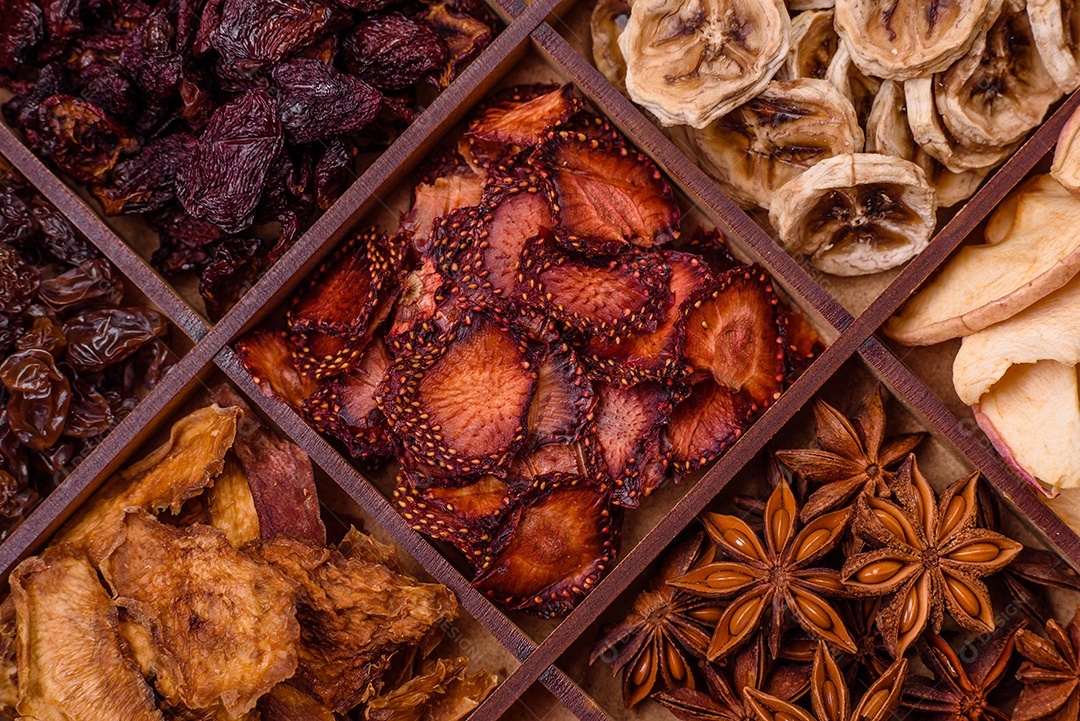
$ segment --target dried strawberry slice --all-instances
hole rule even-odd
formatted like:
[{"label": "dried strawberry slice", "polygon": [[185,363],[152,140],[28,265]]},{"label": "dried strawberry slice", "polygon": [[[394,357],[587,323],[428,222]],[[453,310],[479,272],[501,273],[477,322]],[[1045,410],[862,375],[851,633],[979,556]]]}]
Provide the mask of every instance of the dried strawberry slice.
[{"label": "dried strawberry slice", "polygon": [[585,376],[584,369],[573,350],[566,343],[559,343],[548,350],[542,361],[537,366],[538,381],[529,411],[527,423],[530,444],[536,446],[554,443],[569,443],[575,441],[593,410],[596,400],[592,385]]},{"label": "dried strawberry slice", "polygon": [[569,121],[548,132],[548,139],[553,140],[557,139],[566,140],[574,139],[580,142],[593,141],[610,148],[618,148],[630,146],[629,140],[606,118],[587,111],[582,111],[575,114]]},{"label": "dried strawberry slice", "polygon": [[299,410],[304,400],[316,390],[315,384],[298,372],[294,364],[293,355],[287,334],[279,330],[255,330],[236,342],[236,349],[243,365],[264,394],[280,398],[295,409]]},{"label": "dried strawberry slice", "polygon": [[387,422],[376,401],[376,392],[391,362],[388,351],[382,340],[376,338],[367,347],[355,367],[348,373],[323,382],[319,389],[304,402],[303,411],[311,423],[320,431],[336,437],[345,443],[351,455],[357,458],[385,455],[393,450]]},{"label": "dried strawberry slice", "polygon": [[732,256],[720,231],[697,228],[690,240],[680,249],[686,252],[696,254],[705,262],[713,276],[718,278],[727,271],[744,265]]},{"label": "dried strawberry slice", "polygon": [[415,530],[450,543],[464,553],[471,563],[479,563],[485,548],[490,544],[499,521],[510,506],[513,496],[506,482],[491,475],[482,476],[463,486],[450,488],[431,486],[420,488],[404,470],[398,473],[397,485],[393,493],[393,502],[398,512]]},{"label": "dried strawberry slice", "polygon": [[568,612],[599,580],[616,555],[618,544],[617,518],[606,494],[599,493],[587,484],[562,482],[548,485],[512,507],[485,553],[479,574],[473,579],[473,585],[486,595],[513,610],[528,609],[544,618]]},{"label": "dried strawberry slice", "polygon": [[456,148],[444,145],[428,156],[417,167],[410,176],[410,181],[412,186],[423,184],[433,185],[440,178],[456,175],[475,175],[474,171],[468,165]]},{"label": "dried strawberry slice", "polygon": [[424,254],[434,262],[436,270],[447,277],[454,277],[459,270],[462,257],[472,248],[476,229],[482,221],[483,211],[480,206],[468,206],[453,211],[434,221],[430,242]]},{"label": "dried strawberry slice", "polygon": [[705,263],[698,256],[674,251],[664,251],[663,257],[672,270],[669,286],[674,298],[655,331],[632,334],[616,342],[609,339],[595,336],[588,339],[582,352],[591,379],[626,385],[646,380],[662,380],[676,378],[684,368],[683,349],[686,333],[686,312],[691,305],[705,296],[712,285],[712,278]]},{"label": "dried strawberry slice", "polygon": [[766,271],[757,266],[748,266],[731,270],[719,277],[714,293],[689,310],[687,322],[686,356],[696,370],[711,373],[716,381],[735,391],[742,391],[758,410],[763,410],[773,403],[782,390],[786,371],[783,339],[778,311],[779,302]]},{"label": "dried strawberry slice", "polygon": [[524,302],[583,334],[622,337],[634,332],[655,330],[672,296],[667,286],[672,272],[660,253],[629,249],[612,259],[588,258],[574,258],[557,247],[550,232],[545,231],[527,244],[522,260],[522,276],[525,283]]},{"label": "dried strawberry slice", "polygon": [[401,283],[401,293],[396,305],[392,324],[387,333],[387,340],[391,343],[414,330],[419,326],[432,320],[438,307],[446,298],[446,280],[438,271],[430,258],[423,258],[419,267],[405,276]]},{"label": "dried strawberry slice", "polygon": [[584,106],[583,101],[573,95],[573,85],[568,84],[537,97],[519,102],[504,102],[487,106],[480,117],[471,123],[466,135],[481,140],[523,147],[536,146],[544,139],[549,131],[567,121]]},{"label": "dried strawberry slice", "polygon": [[590,424],[582,431],[578,440],[571,443],[552,443],[536,447],[532,450],[517,457],[510,468],[509,477],[512,481],[532,485],[544,478],[557,476],[578,477],[601,483],[607,475],[594,427]]},{"label": "dried strawberry slice", "polygon": [[297,333],[316,331],[358,339],[367,334],[385,286],[392,283],[403,262],[403,243],[401,237],[390,238],[373,228],[355,235],[327,261],[321,266],[302,293],[298,294],[287,316],[290,329]]},{"label": "dried strawberry slice", "polygon": [[663,383],[644,382],[628,387],[597,385],[598,400],[595,412],[595,424],[601,452],[610,481],[614,484],[617,502],[636,507],[641,498],[641,490],[636,483],[643,469],[660,459],[658,438],[662,427],[672,416],[673,390]]},{"label": "dried strawberry slice", "polygon": [[294,351],[294,363],[300,373],[316,382],[351,370],[360,357],[363,350],[360,340],[313,331],[308,333],[290,335]]},{"label": "dried strawberry slice", "polygon": [[590,141],[582,142],[576,139],[559,139],[546,146],[539,162],[550,171],[551,201],[556,224],[556,234],[560,242],[579,252],[609,255],[631,244],[647,248],[670,242],[678,237],[680,212],[670,187],[656,166],[643,155],[626,148],[609,148]]},{"label": "dried strawberry slice", "polygon": [[788,365],[787,381],[791,382],[803,372],[824,348],[822,340],[802,312],[795,308],[782,308],[780,312],[781,325],[784,333],[784,343]]},{"label": "dried strawberry slice", "polygon": [[677,478],[700,468],[719,456],[736,441],[750,424],[756,413],[743,395],[715,382],[709,377],[693,385],[686,398],[676,405],[667,429],[667,437],[671,447],[671,461]]},{"label": "dried strawberry slice", "polygon": [[402,221],[402,230],[411,237],[413,246],[419,252],[424,252],[430,240],[435,221],[455,210],[479,204],[482,196],[484,179],[474,174],[466,175],[459,174],[436,178],[431,184],[424,183],[417,185],[413,192],[414,198],[409,212]]},{"label": "dried strawberry slice", "polygon": [[424,475],[439,478],[488,473],[506,466],[526,438],[525,420],[535,389],[538,375],[533,367],[535,353],[508,328],[481,314],[468,314],[462,320],[456,329],[425,348],[400,355],[391,367],[386,384],[390,392],[381,394],[382,408],[403,448],[402,463]]}]

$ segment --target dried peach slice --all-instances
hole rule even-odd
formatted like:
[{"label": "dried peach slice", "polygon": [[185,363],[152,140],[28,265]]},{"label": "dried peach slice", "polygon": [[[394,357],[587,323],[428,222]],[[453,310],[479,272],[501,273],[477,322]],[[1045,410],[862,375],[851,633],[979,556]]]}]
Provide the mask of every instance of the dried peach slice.
[{"label": "dried peach slice", "polygon": [[[1007,319],[1067,283],[1080,269],[1080,202],[1049,176],[1038,176],[1014,192],[1015,202],[1006,202],[990,218],[987,233],[988,244],[966,246],[960,249],[933,281],[911,299],[885,326],[886,335],[908,345],[927,345],[970,334]],[[1047,233],[1045,228],[1054,228],[1055,232]]]}]

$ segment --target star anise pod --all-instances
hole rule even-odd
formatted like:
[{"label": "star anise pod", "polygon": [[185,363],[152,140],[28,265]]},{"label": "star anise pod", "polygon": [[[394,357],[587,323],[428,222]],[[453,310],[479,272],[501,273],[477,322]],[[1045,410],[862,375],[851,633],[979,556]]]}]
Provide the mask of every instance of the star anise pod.
[{"label": "star anise pod", "polygon": [[826,597],[842,595],[843,587],[836,571],[813,566],[837,544],[848,524],[850,508],[819,516],[796,533],[798,508],[787,481],[780,481],[770,496],[764,514],[764,545],[742,518],[707,512],[702,519],[708,534],[730,560],[706,564],[668,583],[700,596],[730,600],[717,624],[706,656],[711,662],[725,658],[762,628],[764,614],[771,613],[768,635],[769,651],[774,659],[777,655],[788,608],[798,624],[812,634],[853,653],[857,648],[838,613]]},{"label": "star anise pod", "polygon": [[1016,650],[1025,659],[1016,677],[1023,685],[1013,716],[1014,721],[1076,721],[1080,716],[1080,606],[1068,627],[1064,628],[1054,619],[1049,619],[1045,625],[1047,640],[1026,629],[1016,635]]},{"label": "star anise pod", "polygon": [[749,693],[760,689],[776,697],[792,702],[804,694],[808,685],[808,663],[778,666],[769,671],[763,637],[759,635],[735,655],[731,668],[731,682],[725,677],[717,665],[707,662],[701,662],[702,673],[709,692],[680,688],[656,692],[652,698],[668,709],[675,716],[683,721],[753,721],[755,714],[750,704]]},{"label": "star anise pod", "polygon": [[907,661],[902,657],[890,665],[873,683],[852,710],[849,687],[838,665],[829,652],[824,642],[819,642],[813,661],[810,686],[813,715],[786,700],[752,689],[748,690],[749,701],[760,721],[879,721],[890,718],[900,702],[904,682],[907,672]]},{"label": "star anise pod", "polygon": [[899,502],[864,496],[857,499],[853,531],[873,548],[848,558],[840,572],[846,589],[864,597],[884,597],[876,619],[890,653],[900,657],[930,623],[935,633],[940,632],[945,610],[965,629],[988,634],[995,626],[988,589],[979,579],[1006,567],[1023,546],[1000,534],[976,526],[978,472],[954,483],[936,500],[933,489],[919,471],[914,456],[908,457],[893,487]]},{"label": "star anise pod", "polygon": [[1027,622],[1021,621],[999,630],[981,641],[970,663],[963,663],[947,642],[936,634],[928,634],[918,641],[916,648],[921,659],[934,676],[933,680],[924,676],[909,676],[905,684],[902,705],[913,710],[927,713],[919,717],[925,721],[1008,721],[1010,716],[990,703],[988,697],[1005,677],[1013,651],[1017,633]]},{"label": "star anise pod", "polygon": [[667,584],[670,579],[684,575],[698,564],[706,564],[713,560],[715,550],[700,532],[676,546],[668,553],[650,587],[636,598],[630,613],[598,641],[590,657],[590,665],[623,643],[612,666],[613,674],[623,671],[623,698],[626,708],[632,708],[658,687],[694,689],[696,684],[693,671],[693,658],[704,658],[710,639],[709,628],[721,614],[716,601],[696,596]]},{"label": "star anise pod", "polygon": [[800,514],[802,522],[845,504],[857,494],[888,497],[890,493],[889,483],[893,477],[891,469],[913,450],[927,434],[921,432],[884,438],[885,420],[883,390],[878,386],[865,397],[852,421],[822,399],[815,403],[815,424],[819,449],[798,449],[777,451],[776,456],[799,476],[814,484],[821,484],[809,497]]}]

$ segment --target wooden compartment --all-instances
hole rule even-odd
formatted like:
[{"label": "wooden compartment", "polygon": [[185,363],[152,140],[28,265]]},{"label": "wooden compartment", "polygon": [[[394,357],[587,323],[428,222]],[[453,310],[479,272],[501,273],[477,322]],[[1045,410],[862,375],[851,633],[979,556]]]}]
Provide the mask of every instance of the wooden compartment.
[{"label": "wooden compartment", "polygon": [[[942,397],[939,377],[914,372],[874,335],[882,324],[1043,157],[1080,99],[1070,96],[978,193],[938,230],[928,249],[858,302],[814,276],[779,247],[759,224],[742,211],[635,107],[612,88],[578,51],[565,26],[570,15],[557,0],[540,0],[529,5],[507,0],[500,7],[510,20],[490,46],[263,276],[222,320],[212,326],[66,184],[37,160],[6,126],[0,126],[0,151],[80,229],[194,344],[161,383],[0,546],[0,570],[5,574],[21,559],[33,552],[105,479],[158,433],[206,382],[224,375],[284,434],[303,448],[333,485],[427,573],[456,592],[472,631],[491,641],[492,669],[506,674],[503,682],[471,718],[483,721],[495,719],[623,718],[621,706],[595,675],[607,670],[582,671],[579,656],[591,643],[598,623],[616,616],[658,555],[722,492],[729,492],[755,473],[754,460],[774,435],[801,423],[815,394],[841,393],[853,366],[866,378],[880,377],[915,422],[934,432],[935,444],[960,467],[976,467],[1007,501],[1024,526],[1074,566],[1080,567],[1080,537],[1051,512],[957,414],[962,410]],[[655,516],[635,528],[616,565],[575,610],[558,623],[540,623],[505,613],[472,588],[460,569],[394,511],[377,479],[366,478],[282,402],[263,396],[240,365],[230,345],[245,332],[271,316],[351,229],[373,216],[413,169],[489,90],[526,72],[527,67],[542,67],[549,77],[572,82],[598,111],[606,115],[665,171],[683,199],[728,236],[743,258],[762,263],[792,301],[808,314],[828,342],[828,348],[717,464],[692,483],[684,483],[654,497]],[[587,16],[587,1],[581,0],[571,11]]]}]

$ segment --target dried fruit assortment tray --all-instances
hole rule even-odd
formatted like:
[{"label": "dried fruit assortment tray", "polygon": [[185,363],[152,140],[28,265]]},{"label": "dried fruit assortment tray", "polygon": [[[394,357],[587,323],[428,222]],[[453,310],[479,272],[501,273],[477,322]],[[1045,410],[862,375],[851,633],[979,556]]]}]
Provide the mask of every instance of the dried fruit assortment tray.
[{"label": "dried fruit assortment tray", "polygon": [[[973,197],[940,226],[929,246],[869,299],[852,300],[863,288],[829,288],[787,253],[581,55],[581,18],[592,5],[542,0],[526,6],[515,0],[501,0],[492,8],[506,23],[490,45],[249,289],[222,319],[211,325],[178,290],[160,277],[133,247],[122,226],[112,227],[101,219],[90,201],[34,157],[12,129],[0,125],[0,153],[64,214],[193,345],[135,410],[0,544],[0,571],[5,577],[20,560],[40,549],[45,540],[107,477],[145,447],[213,376],[226,376],[281,432],[306,450],[324,475],[323,483],[338,486],[384,536],[397,544],[433,578],[451,588],[492,648],[476,654],[507,661],[495,664],[503,682],[471,718],[613,718],[624,712],[604,668],[587,672],[583,660],[602,620],[611,620],[613,605],[625,604],[659,555],[718,496],[740,486],[770,440],[805,421],[813,397],[858,394],[857,383],[847,384],[848,376],[882,381],[907,412],[905,417],[933,433],[935,449],[958,466],[978,468],[1034,539],[1056,550],[1070,564],[1080,569],[1080,538],[1005,465],[957,405],[940,400],[931,372],[935,362],[924,351],[913,365],[932,381],[930,386],[875,335],[885,321],[981,223],[1011,189],[1043,161],[1080,98],[1070,95]],[[677,190],[683,206],[723,232],[738,257],[764,265],[788,300],[802,309],[827,344],[825,350],[734,445],[705,472],[650,499],[628,519],[622,551],[614,567],[567,617],[552,622],[504,612],[469,584],[468,577],[391,507],[384,479],[367,478],[282,401],[261,394],[232,349],[234,342],[261,321],[280,315],[284,302],[350,231],[383,210],[410,173],[484,96],[497,87],[538,80],[572,83],[595,110],[606,116],[660,167]]]}]

